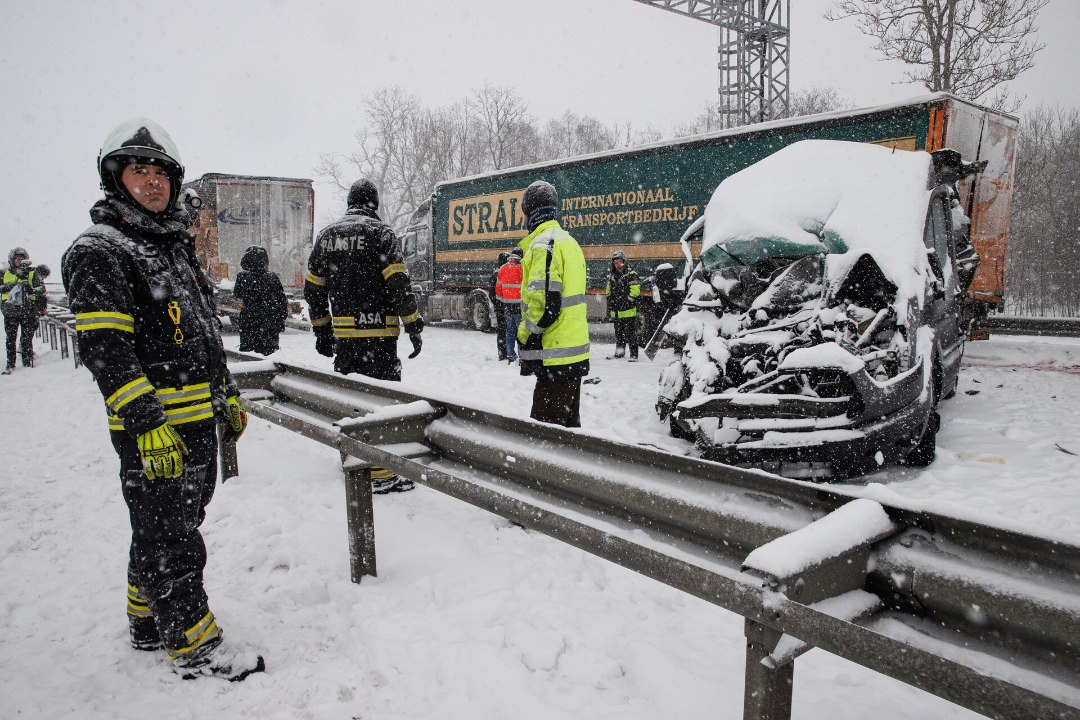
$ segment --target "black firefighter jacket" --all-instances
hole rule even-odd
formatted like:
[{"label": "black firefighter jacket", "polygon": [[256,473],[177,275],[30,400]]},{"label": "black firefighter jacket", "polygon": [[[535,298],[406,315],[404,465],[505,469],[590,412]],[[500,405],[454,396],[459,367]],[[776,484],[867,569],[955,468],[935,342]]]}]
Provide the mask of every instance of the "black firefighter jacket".
[{"label": "black firefighter jacket", "polygon": [[133,438],[167,421],[174,426],[214,421],[216,412],[225,418],[225,396],[238,394],[226,365],[214,304],[212,283],[195,258],[192,242],[183,222],[173,219],[155,220],[127,203],[116,200],[101,200],[90,210],[95,224],[78,237],[62,258],[62,277],[75,315],[79,356],[92,373],[108,406],[110,431],[126,431]]},{"label": "black firefighter jacket", "polygon": [[423,326],[397,239],[393,232],[373,211],[363,208],[350,208],[342,219],[324,228],[317,237],[309,259],[304,291],[313,328],[318,334],[331,328],[337,341],[378,338],[394,340],[399,334],[401,324],[411,334],[420,332]]}]

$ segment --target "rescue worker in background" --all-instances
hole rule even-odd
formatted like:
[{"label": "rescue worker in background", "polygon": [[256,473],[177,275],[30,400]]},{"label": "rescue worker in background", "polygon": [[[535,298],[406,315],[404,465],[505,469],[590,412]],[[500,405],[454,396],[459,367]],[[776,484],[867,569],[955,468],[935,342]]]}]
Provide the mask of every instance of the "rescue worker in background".
[{"label": "rescue worker in background", "polygon": [[3,374],[10,374],[16,365],[16,347],[22,356],[23,367],[32,367],[34,358],[33,345],[33,336],[37,329],[40,298],[45,296],[44,286],[39,274],[30,262],[29,253],[21,247],[15,247],[8,253],[8,264],[3,274],[3,281],[0,285],[0,311],[3,315],[6,338],[6,364]]},{"label": "rescue worker in background", "polygon": [[237,274],[233,290],[234,297],[242,303],[238,320],[240,338],[239,351],[255,351],[265,356],[279,350],[279,335],[284,330],[288,309],[288,303],[278,275],[270,270],[267,250],[260,246],[249,246],[241,259],[241,271]]},{"label": "rescue worker in background", "polygon": [[638,358],[637,319],[638,311],[637,305],[640,294],[640,281],[635,271],[627,264],[625,254],[621,251],[615,251],[612,256],[611,271],[608,278],[605,290],[607,301],[607,316],[614,324],[616,348],[613,358],[619,359],[625,356],[627,345],[630,351],[629,362],[636,362]]},{"label": "rescue worker in background", "polygon": [[[500,252],[498,256],[498,264],[492,272],[490,278],[489,292],[493,300],[497,329],[497,348],[499,361],[506,360],[506,347],[507,325],[503,311],[503,307],[498,298],[497,289],[499,272],[509,256],[509,252]],[[516,325],[514,330],[516,334]]]},{"label": "rescue worker in background", "polygon": [[505,358],[511,364],[518,360],[516,337],[517,329],[521,319],[521,292],[522,270],[520,262],[523,252],[520,247],[515,247],[508,256],[506,261],[499,270],[496,288],[497,303],[502,306],[502,312],[504,316]]},{"label": "rescue worker in background", "polygon": [[[347,200],[348,209],[344,217],[320,230],[309,258],[304,290],[316,339],[316,351],[334,359],[334,369],[341,374],[357,373],[381,380],[401,381],[401,364],[396,351],[401,325],[405,328],[414,349],[408,358],[414,358],[421,352],[423,324],[404,263],[399,241],[389,226],[382,222],[377,213],[379,199],[376,187],[368,179],[360,179],[351,186]],[[413,490],[414,484],[384,468],[372,467],[373,494]]]},{"label": "rescue worker in background", "polygon": [[581,247],[556,221],[557,191],[552,184],[539,179],[528,186],[521,202],[529,234],[518,244],[522,251],[522,320],[516,333],[521,348],[521,375],[536,375],[531,417],[539,421],[570,427],[580,427],[580,397],[581,379],[589,374],[589,338],[586,309],[586,266]]},{"label": "rescue worker in background", "polygon": [[93,225],[77,238],[62,258],[62,276],[75,317],[79,356],[96,381],[104,399],[112,443],[120,459],[120,480],[132,530],[128,568],[127,601],[130,641],[136,650],[166,649],[174,671],[186,679],[211,676],[237,681],[264,669],[264,659],[249,648],[225,641],[202,584],[207,550],[199,530],[217,481],[218,422],[224,425],[224,441],[233,442],[245,431],[246,411],[228,371],[213,300],[213,286],[195,256],[192,236],[186,230],[186,215],[175,205],[185,173],[172,138],[157,124],[146,118],[135,118],[119,125],[107,137],[98,156],[98,170],[105,196],[89,210]]},{"label": "rescue worker in background", "polygon": [[51,268],[47,265],[41,264],[36,267],[36,276],[42,281],[42,290],[36,297],[37,316],[41,317],[46,316],[48,311],[48,295],[44,285],[45,280],[51,275]]}]

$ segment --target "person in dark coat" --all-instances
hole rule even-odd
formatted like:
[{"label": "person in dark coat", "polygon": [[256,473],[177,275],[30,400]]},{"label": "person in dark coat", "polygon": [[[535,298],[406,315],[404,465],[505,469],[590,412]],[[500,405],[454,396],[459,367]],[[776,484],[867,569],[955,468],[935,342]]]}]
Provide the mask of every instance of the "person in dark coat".
[{"label": "person in dark coat", "polygon": [[17,346],[25,367],[32,367],[34,358],[33,345],[33,336],[37,329],[38,323],[40,298],[46,295],[42,279],[30,261],[28,252],[19,246],[11,250],[8,255],[8,265],[3,274],[0,286],[0,310],[3,314],[6,339],[7,362],[3,374],[9,374],[14,369]]},{"label": "person in dark coat", "polygon": [[499,272],[509,256],[509,252],[500,252],[498,256],[498,264],[490,276],[489,293],[494,308],[497,326],[497,342],[498,360],[507,360],[506,343],[506,321],[503,304],[499,300],[497,291]]},{"label": "person in dark coat", "polygon": [[[403,327],[414,349],[409,358],[415,358],[422,349],[421,333],[424,325],[404,262],[400,242],[390,227],[380,219],[377,212],[379,201],[377,188],[368,179],[360,179],[350,187],[345,217],[320,230],[309,257],[304,289],[318,353],[334,359],[334,369],[341,374],[357,373],[380,380],[401,381],[401,363],[397,355],[398,338]],[[414,483],[384,468],[372,467],[372,493],[380,494],[413,490]]]},{"label": "person in dark coat", "polygon": [[242,304],[239,317],[240,351],[250,351],[268,355],[279,349],[279,335],[284,329],[284,322],[287,315],[287,299],[278,275],[270,271],[267,251],[262,246],[251,246],[245,252],[241,260],[241,270],[236,277],[233,294]]},{"label": "person in dark coat", "polygon": [[202,576],[208,553],[199,529],[216,486],[219,422],[226,442],[238,440],[247,425],[246,412],[227,366],[213,296],[213,285],[195,256],[193,237],[186,229],[187,216],[176,208],[184,171],[172,138],[148,118],[135,118],[119,125],[106,139],[97,160],[104,197],[89,212],[94,224],[76,239],[62,257],[62,275],[75,319],[79,357],[94,377],[104,400],[112,445],[119,456],[121,488],[128,509],[131,532],[126,590],[130,642],[135,650],[166,650],[173,670],[185,680],[208,675],[235,681],[265,669],[263,658],[244,646],[226,642],[208,601]]},{"label": "person in dark coat", "polygon": [[41,290],[36,297],[36,307],[38,316],[43,316],[47,315],[48,305],[48,295],[44,285],[45,280],[51,275],[51,268],[45,264],[41,264],[36,267],[36,275],[42,281],[42,286]]}]

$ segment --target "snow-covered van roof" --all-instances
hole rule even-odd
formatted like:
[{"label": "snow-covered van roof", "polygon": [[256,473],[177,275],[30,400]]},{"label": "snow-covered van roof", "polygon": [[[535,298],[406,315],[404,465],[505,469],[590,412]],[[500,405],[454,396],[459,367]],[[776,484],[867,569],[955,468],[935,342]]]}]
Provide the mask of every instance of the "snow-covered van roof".
[{"label": "snow-covered van roof", "polygon": [[933,175],[933,162],[929,153],[895,150],[871,144],[826,140],[806,140],[789,145],[763,160],[726,178],[715,190],[705,210],[702,255],[707,267],[724,266],[729,255],[746,265],[767,257],[795,257],[826,252],[826,277],[838,282],[862,254],[869,254],[898,290],[898,297],[920,298],[929,266],[923,244],[923,234]]}]

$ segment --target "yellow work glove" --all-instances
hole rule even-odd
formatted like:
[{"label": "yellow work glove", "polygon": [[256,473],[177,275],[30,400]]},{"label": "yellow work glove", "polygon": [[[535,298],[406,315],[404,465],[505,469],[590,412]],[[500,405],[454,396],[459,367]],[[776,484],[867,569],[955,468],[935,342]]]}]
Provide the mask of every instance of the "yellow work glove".
[{"label": "yellow work glove", "polygon": [[137,443],[143,462],[143,469],[148,479],[163,478],[175,478],[181,475],[183,468],[183,457],[189,452],[179,435],[167,422],[153,429],[138,436]]},{"label": "yellow work glove", "polygon": [[231,442],[238,440],[245,430],[247,425],[247,415],[245,406],[239,396],[233,395],[226,398],[228,413],[228,423],[224,435],[225,440]]}]

